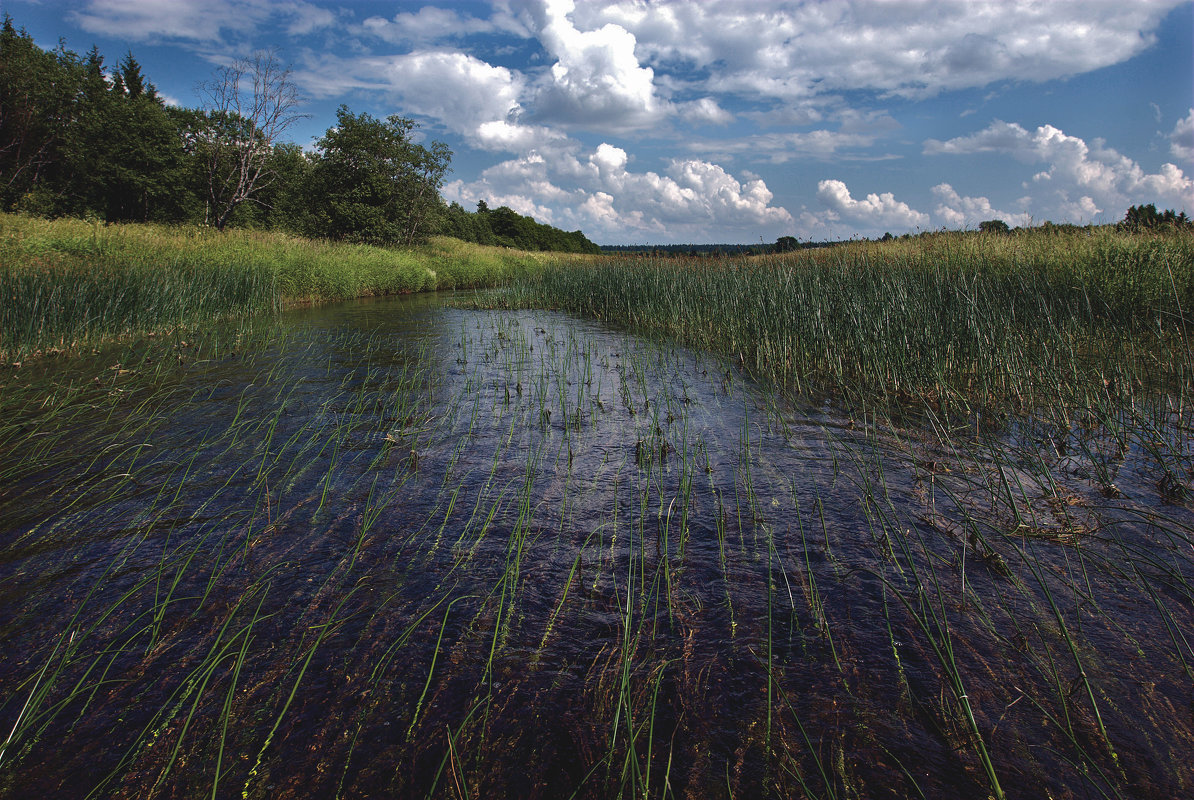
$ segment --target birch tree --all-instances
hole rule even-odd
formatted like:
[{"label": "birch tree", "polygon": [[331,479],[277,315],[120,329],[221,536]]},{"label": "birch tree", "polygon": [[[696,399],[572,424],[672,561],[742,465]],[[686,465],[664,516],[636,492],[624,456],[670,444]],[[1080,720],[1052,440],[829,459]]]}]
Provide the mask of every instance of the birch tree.
[{"label": "birch tree", "polygon": [[275,178],[270,167],[270,155],[273,147],[288,128],[306,115],[298,113],[300,99],[289,68],[282,65],[272,52],[260,52],[217,70],[215,77],[198,88],[204,99],[204,120],[190,144],[203,162],[207,189],[207,221],[222,231],[237,207],[246,201],[260,202],[256,196]]}]

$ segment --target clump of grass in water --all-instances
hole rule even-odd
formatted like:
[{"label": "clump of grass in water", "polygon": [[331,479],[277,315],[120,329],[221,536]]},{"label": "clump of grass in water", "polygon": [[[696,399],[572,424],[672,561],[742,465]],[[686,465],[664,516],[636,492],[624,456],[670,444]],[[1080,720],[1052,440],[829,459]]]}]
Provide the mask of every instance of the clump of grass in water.
[{"label": "clump of grass in water", "polygon": [[[1100,231],[1088,234],[1005,237],[946,233],[893,244],[856,244],[763,259],[627,259],[559,264],[531,277],[502,298],[512,304],[558,308],[721,353],[759,377],[808,393],[833,391],[853,400],[923,400],[967,409],[995,404],[1027,409],[1052,399],[1060,388],[1077,404],[1086,384],[1104,383],[1119,391],[1189,379],[1176,320],[1194,304],[1194,236],[1149,237]],[[1155,360],[1151,364],[1129,356],[1147,354]]]}]

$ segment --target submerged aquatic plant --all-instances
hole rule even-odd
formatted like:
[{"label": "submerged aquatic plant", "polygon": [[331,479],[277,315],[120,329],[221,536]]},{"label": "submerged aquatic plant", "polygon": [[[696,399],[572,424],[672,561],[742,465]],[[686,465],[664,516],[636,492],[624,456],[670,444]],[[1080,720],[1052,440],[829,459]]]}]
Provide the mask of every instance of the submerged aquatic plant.
[{"label": "submerged aquatic plant", "polygon": [[[0,661],[0,793],[85,796],[305,795],[666,797],[1181,796],[1194,780],[1194,726],[1183,714],[1194,650],[1194,510],[1169,481],[1188,487],[1194,464],[1182,363],[1147,324],[1116,335],[1133,360],[1096,383],[1081,351],[1046,356],[1016,344],[986,343],[1009,360],[999,378],[906,365],[878,344],[829,373],[799,372],[803,396],[756,382],[758,349],[716,357],[551,311],[470,311],[409,298],[285,314],[273,325],[104,350],[93,360],[53,361],[0,374],[0,638],[11,657]],[[847,264],[689,264],[695,281],[760,281],[767,270],[788,270],[814,290]],[[926,263],[927,278],[847,275],[846,285],[987,294],[987,276],[963,271],[954,290]],[[682,280],[678,264],[645,264],[642,280]],[[1094,317],[1065,323],[1075,342],[1102,330]],[[541,287],[595,276],[544,276]],[[977,304],[975,332],[993,323]]]}]

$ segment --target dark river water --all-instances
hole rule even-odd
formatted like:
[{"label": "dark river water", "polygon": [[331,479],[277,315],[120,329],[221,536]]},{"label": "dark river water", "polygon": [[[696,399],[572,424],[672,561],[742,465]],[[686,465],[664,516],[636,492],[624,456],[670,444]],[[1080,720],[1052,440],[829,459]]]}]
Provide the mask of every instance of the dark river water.
[{"label": "dark river water", "polygon": [[1099,423],[938,418],[930,408],[894,416],[818,398],[784,399],[728,363],[549,311],[469,311],[430,294],[295,311],[253,331],[167,339],[0,373],[0,796],[19,797],[989,797],[1194,797],[1194,519],[1185,489],[1191,467],[1188,431],[1161,412],[1142,409]]}]

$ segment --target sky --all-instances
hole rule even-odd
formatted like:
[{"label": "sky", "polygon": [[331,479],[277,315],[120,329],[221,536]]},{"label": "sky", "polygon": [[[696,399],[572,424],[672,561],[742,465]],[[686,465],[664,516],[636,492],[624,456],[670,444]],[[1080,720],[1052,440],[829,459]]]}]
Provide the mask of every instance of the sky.
[{"label": "sky", "polygon": [[1194,214],[1194,3],[1165,0],[999,0],[869,0],[856,2],[495,0],[491,2],[347,2],[299,0],[0,0],[0,9],[48,50],[60,42],[81,55],[96,45],[111,67],[130,51],[169,103],[201,106],[197,85],[233,60],[269,49],[291,67],[306,117],[287,131],[287,138],[311,150],[344,104],[355,113],[413,118],[422,141],[443,140],[455,154],[441,194],[467,208],[504,205],[566,230],[579,229],[598,244],[755,243],[787,235],[819,241],[975,227],[997,218],[1014,227],[1045,222],[1106,223],[1121,220],[1129,205],[1149,203]]}]

